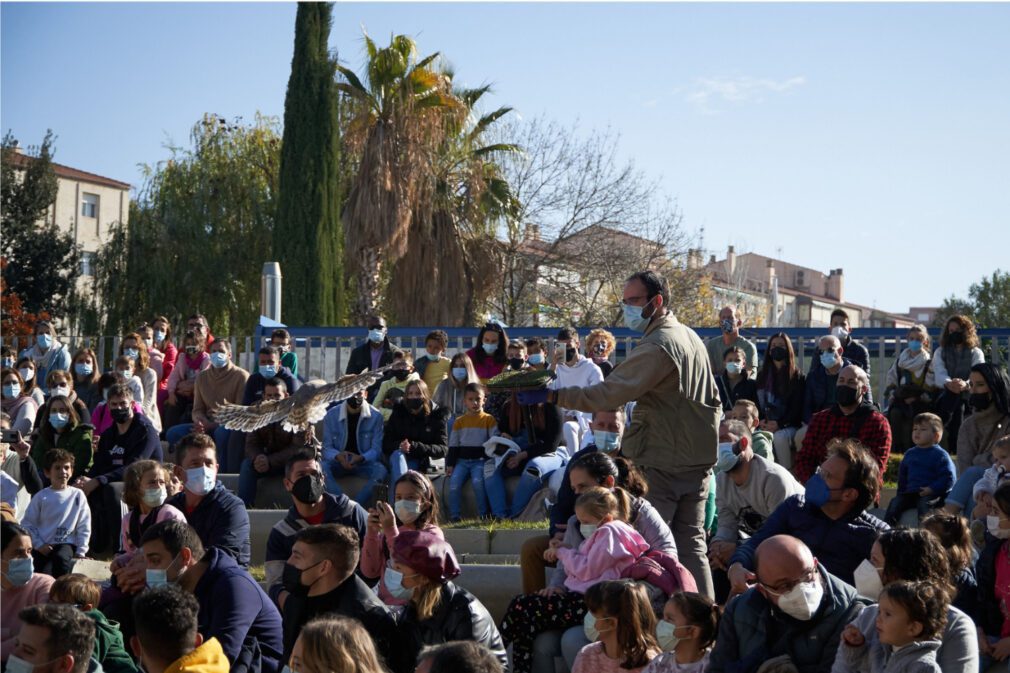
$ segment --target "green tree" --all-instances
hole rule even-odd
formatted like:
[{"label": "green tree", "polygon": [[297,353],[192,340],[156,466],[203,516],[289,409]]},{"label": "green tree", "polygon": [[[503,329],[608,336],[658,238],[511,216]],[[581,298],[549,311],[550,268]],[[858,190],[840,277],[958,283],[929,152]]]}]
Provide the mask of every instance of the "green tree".
[{"label": "green tree", "polygon": [[4,136],[0,150],[0,224],[1,229],[0,252],[5,260],[3,271],[6,291],[19,297],[24,310],[34,313],[46,312],[54,316],[71,317],[76,310],[79,296],[76,289],[76,280],[80,259],[80,250],[69,230],[63,232],[54,220],[47,217],[49,208],[56,202],[58,183],[52,164],[53,132],[48,131],[41,145],[23,154],[17,150],[18,143],[9,132]]},{"label": "green tree", "polygon": [[191,312],[205,313],[215,334],[228,334],[253,327],[259,314],[259,292],[262,263],[271,254],[281,147],[278,120],[258,116],[252,125],[208,114],[192,128],[190,148],[170,147],[170,158],[152,167],[145,166],[145,180],[132,207],[128,226],[113,226],[108,243],[96,258],[95,296],[103,299],[97,311],[105,317],[104,331],[118,334],[162,313],[177,324]]},{"label": "green tree", "polygon": [[953,295],[945,299],[933,321],[934,326],[942,327],[952,315],[965,315],[972,319],[978,328],[997,328],[1010,326],[1010,273],[997,269],[989,277],[985,277],[970,286],[967,300]]},{"label": "green tree", "polygon": [[334,80],[336,64],[326,49],[332,21],[332,5],[328,3],[299,2],[296,19],[294,53],[285,102],[283,142],[281,154],[277,225],[274,230],[273,251],[284,275],[282,311],[288,323],[329,325],[340,324],[345,318],[344,298],[343,237],[340,219],[340,189],[338,97]]}]

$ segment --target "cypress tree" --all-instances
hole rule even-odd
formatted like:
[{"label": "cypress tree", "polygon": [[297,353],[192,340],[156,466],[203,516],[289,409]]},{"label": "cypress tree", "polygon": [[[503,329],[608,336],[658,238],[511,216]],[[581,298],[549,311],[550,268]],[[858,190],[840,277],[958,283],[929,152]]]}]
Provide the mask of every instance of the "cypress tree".
[{"label": "cypress tree", "polygon": [[328,53],[327,44],[332,21],[332,3],[298,2],[292,67],[286,94],[280,169],[278,213],[274,229],[274,256],[280,263],[283,276],[282,321],[295,325],[339,325],[344,316],[343,234],[340,219],[339,146],[335,74],[336,62]]}]

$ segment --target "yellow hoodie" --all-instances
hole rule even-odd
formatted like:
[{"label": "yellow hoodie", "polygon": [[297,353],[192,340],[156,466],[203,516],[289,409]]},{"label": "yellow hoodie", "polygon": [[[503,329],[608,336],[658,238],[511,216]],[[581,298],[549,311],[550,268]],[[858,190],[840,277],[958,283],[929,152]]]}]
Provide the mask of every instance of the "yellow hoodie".
[{"label": "yellow hoodie", "polygon": [[172,663],[163,673],[228,673],[230,669],[230,664],[224,653],[219,641],[215,638],[210,638],[199,647]]}]

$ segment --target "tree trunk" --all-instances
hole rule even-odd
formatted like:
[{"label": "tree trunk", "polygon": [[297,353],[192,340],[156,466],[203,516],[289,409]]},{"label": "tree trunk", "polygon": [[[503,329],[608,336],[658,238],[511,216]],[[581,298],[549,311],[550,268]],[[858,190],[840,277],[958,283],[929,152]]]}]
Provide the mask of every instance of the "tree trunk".
[{"label": "tree trunk", "polygon": [[363,325],[369,317],[377,314],[380,294],[381,268],[381,258],[380,251],[376,248],[368,248],[363,250],[357,274],[357,297],[355,305],[354,317],[357,324]]}]

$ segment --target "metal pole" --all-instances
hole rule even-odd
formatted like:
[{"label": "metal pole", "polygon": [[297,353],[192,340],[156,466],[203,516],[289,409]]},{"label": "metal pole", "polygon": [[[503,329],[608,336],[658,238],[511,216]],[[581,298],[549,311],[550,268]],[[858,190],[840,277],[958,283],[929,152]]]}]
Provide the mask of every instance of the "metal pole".
[{"label": "metal pole", "polygon": [[279,262],[268,262],[263,265],[261,277],[261,314],[274,321],[281,322],[281,302],[282,276]]}]

